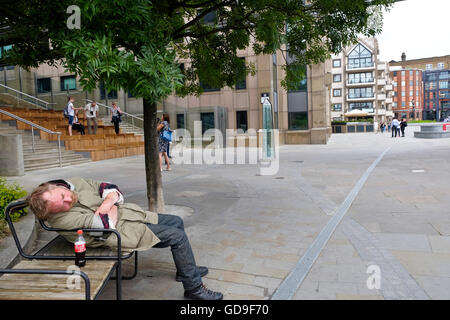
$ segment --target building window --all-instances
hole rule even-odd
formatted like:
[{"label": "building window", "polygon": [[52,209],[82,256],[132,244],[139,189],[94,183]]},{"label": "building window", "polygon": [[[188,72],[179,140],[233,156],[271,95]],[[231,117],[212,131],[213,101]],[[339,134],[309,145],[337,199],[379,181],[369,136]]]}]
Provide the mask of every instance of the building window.
[{"label": "building window", "polygon": [[348,58],[348,65],[350,69],[356,68],[373,67],[372,53],[366,48],[363,45],[359,44],[349,53]]},{"label": "building window", "polygon": [[72,90],[76,90],[76,77],[74,76],[64,76],[60,77],[60,87],[61,91]]},{"label": "building window", "polygon": [[247,111],[236,111],[236,128],[238,129],[242,129],[245,133],[248,129],[247,112]]},{"label": "building window", "polygon": [[372,111],[373,113],[373,103],[371,102],[359,102],[357,103],[350,103],[349,106],[349,111],[354,110],[356,109],[371,113]]},{"label": "building window", "polygon": [[333,76],[333,82],[339,82],[343,81],[341,79],[341,74],[336,74],[334,75]]},{"label": "building window", "polygon": [[288,126],[289,130],[307,130],[308,128],[308,121],[307,112],[289,112],[288,117]]},{"label": "building window", "polygon": [[51,78],[39,78],[41,79],[37,79],[37,85],[38,93],[46,93],[51,92]]},{"label": "building window", "polygon": [[440,69],[444,69],[444,63],[443,62],[439,62],[438,64],[437,62],[437,68]]},{"label": "building window", "polygon": [[439,81],[439,89],[448,89],[448,81]]},{"label": "building window", "polygon": [[334,59],[332,63],[333,64],[333,68],[336,68],[341,67],[341,60],[339,59]]},{"label": "building window", "polygon": [[447,71],[442,71],[441,73],[440,71],[439,78],[440,79],[449,79],[449,72]]},{"label": "building window", "polygon": [[342,111],[342,104],[340,103],[335,103],[337,104],[332,104],[332,111]]},{"label": "building window", "polygon": [[433,65],[431,64],[426,64],[426,70],[432,70],[433,69]]},{"label": "building window", "polygon": [[207,112],[205,113],[200,113],[200,119],[202,123],[202,134],[203,134],[209,129],[214,129],[215,127],[214,116],[214,112]]},{"label": "building window", "polygon": [[357,73],[349,74],[348,77],[348,84],[361,83],[369,83],[374,81],[372,74],[372,72],[367,72],[363,73]]},{"label": "building window", "polygon": [[[105,87],[103,82],[100,82],[100,86],[99,88],[100,94],[100,98],[101,100],[105,100],[106,92]],[[110,99],[117,99],[118,95],[116,90],[111,90],[113,91],[109,91],[107,96],[109,100]]]},{"label": "building window", "polygon": [[347,92],[349,92],[348,97],[349,99],[362,98],[371,98],[374,96],[372,87],[369,87],[365,88],[352,88]]},{"label": "building window", "polygon": [[[238,80],[235,86],[236,89],[239,90],[246,89],[246,75],[244,74],[242,78]],[[241,57],[243,58],[240,58],[242,62],[242,68],[245,69],[245,57]]]},{"label": "building window", "polygon": [[340,89],[333,89],[333,96],[336,97],[341,97],[342,95],[342,90]]},{"label": "building window", "polygon": [[402,97],[405,97],[405,91],[402,91]]},{"label": "building window", "polygon": [[184,114],[176,114],[177,129],[180,129],[185,128],[185,119]]},{"label": "building window", "polygon": [[204,92],[207,92],[220,91],[220,88],[218,88],[211,86],[206,83],[200,81],[200,85]]}]

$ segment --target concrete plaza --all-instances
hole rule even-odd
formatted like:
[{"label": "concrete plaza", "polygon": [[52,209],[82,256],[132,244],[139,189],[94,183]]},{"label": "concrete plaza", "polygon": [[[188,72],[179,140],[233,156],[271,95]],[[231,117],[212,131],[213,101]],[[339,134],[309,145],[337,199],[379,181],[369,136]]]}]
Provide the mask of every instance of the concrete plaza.
[{"label": "concrete plaza", "polygon": [[[259,175],[258,165],[174,165],[171,172],[162,171],[166,212],[182,215],[198,265],[208,266],[210,271],[203,281],[209,288],[224,292],[224,299],[270,299],[286,284],[295,290],[288,299],[450,299],[450,293],[450,139],[417,139],[413,137],[413,126],[408,126],[405,138],[391,138],[389,133],[334,134],[326,145],[285,145],[280,147],[280,162],[278,174],[268,176]],[[12,177],[7,180],[17,182],[28,191],[43,181],[77,175],[116,183],[124,194],[126,200],[147,207],[143,156],[125,158],[88,163],[66,168],[48,169],[31,172],[21,177]],[[155,249],[140,253],[138,276],[132,280],[123,281],[123,299],[183,299],[183,287],[175,281],[175,270],[170,249]],[[317,258],[301,282],[290,276],[325,227],[338,211],[344,214],[322,249],[316,252]],[[342,211],[342,205],[371,165],[382,153],[386,152],[357,190],[348,210]],[[100,298],[115,299],[115,284],[111,281]],[[374,281],[373,267],[378,270]]]}]

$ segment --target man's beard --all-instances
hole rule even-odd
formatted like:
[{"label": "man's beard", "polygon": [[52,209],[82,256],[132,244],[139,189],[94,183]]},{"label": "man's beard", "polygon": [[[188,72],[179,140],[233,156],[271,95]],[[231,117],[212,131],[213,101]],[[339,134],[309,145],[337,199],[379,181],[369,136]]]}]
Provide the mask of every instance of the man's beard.
[{"label": "man's beard", "polygon": [[70,208],[73,208],[74,206],[78,201],[78,197],[76,193],[72,191],[71,190],[72,194],[72,202],[70,206]]}]

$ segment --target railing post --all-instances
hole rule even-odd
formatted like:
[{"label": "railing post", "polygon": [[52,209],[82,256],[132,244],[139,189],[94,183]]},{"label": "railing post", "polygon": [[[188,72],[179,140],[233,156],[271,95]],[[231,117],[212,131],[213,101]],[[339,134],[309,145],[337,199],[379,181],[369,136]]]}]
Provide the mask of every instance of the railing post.
[{"label": "railing post", "polygon": [[31,126],[32,142],[32,148],[34,154],[35,151],[35,145],[34,132],[34,128],[35,127]]},{"label": "railing post", "polygon": [[60,167],[62,167],[62,161],[61,150],[61,146],[60,142],[61,142],[60,138],[60,134],[58,131],[57,135],[58,141],[58,145],[59,161]]}]

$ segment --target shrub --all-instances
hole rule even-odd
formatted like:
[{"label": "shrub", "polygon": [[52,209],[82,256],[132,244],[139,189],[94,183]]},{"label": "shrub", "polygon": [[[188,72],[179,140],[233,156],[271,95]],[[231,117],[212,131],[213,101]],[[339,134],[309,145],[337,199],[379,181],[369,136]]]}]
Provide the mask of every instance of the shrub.
[{"label": "shrub", "polygon": [[[5,209],[8,204],[13,201],[22,198],[27,195],[26,191],[16,184],[7,184],[4,178],[0,177],[0,237],[6,235],[6,230]],[[17,221],[19,218],[27,213],[27,208],[16,211],[11,217],[13,221]]]}]

